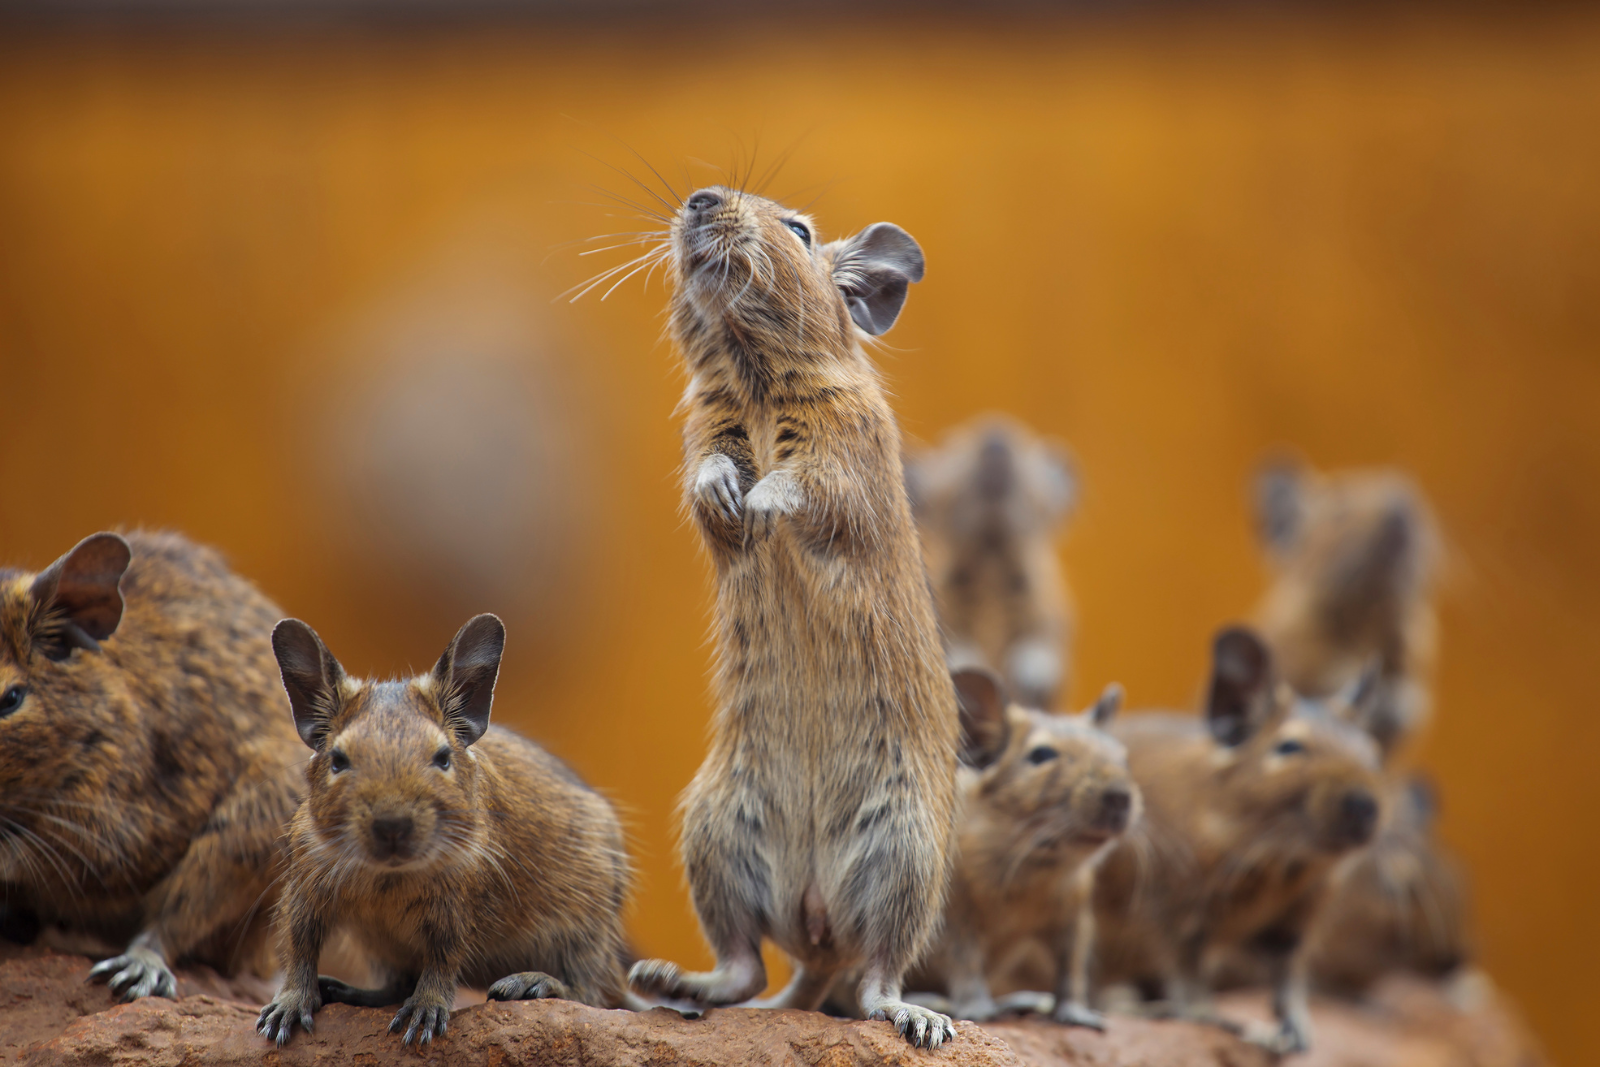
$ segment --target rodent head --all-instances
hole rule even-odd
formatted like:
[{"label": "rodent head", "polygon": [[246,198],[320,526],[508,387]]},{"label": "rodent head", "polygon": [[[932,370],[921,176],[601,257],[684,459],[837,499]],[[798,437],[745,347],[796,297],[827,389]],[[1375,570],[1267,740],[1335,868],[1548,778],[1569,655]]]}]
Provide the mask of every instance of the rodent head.
[{"label": "rodent head", "polygon": [[823,244],[812,219],[767,198],[719,185],[696,191],[685,200],[670,226],[673,270],[680,305],[685,300],[699,321],[726,327],[750,352],[837,353],[851,348],[850,324],[870,335],[881,335],[893,325],[906,299],[908,285],[924,277],[924,257],[916,242],[900,227],[880,221],[848,239]]},{"label": "rodent head", "polygon": [[320,845],[343,858],[386,870],[425,869],[471,853],[481,833],[480,768],[471,747],[488,729],[493,692],[505,639],[504,626],[496,616],[484,613],[464,624],[431,672],[409,680],[373,683],[349,677],[310,627],[293,618],[279,622],[271,638],[300,737],[316,752],[308,766],[308,811]]},{"label": "rodent head", "polygon": [[1078,480],[1075,462],[1065,444],[1033,434],[1026,426],[1004,415],[983,416],[950,432],[940,445],[907,459],[906,472],[907,487],[918,519],[926,529],[965,542],[980,540],[1006,542],[1020,538],[1052,534],[1072,512],[1078,498]]},{"label": "rodent head", "polygon": [[100,644],[117,632],[124,606],[119,584],[132,558],[127,541],[113,533],[100,533],[88,537],[40,573],[0,569],[0,881],[72,883],[90,873],[105,880],[122,860],[118,844],[83,829],[95,823],[94,810],[107,802],[103,795],[107,776],[96,769],[116,767],[135,758],[118,737],[127,720],[104,699],[105,673],[117,670],[102,654]]},{"label": "rodent head", "polygon": [[1080,715],[1051,714],[1006,703],[997,677],[982,669],[963,669],[952,674],[959,700],[963,739],[964,784],[969,814],[981,809],[984,832],[1013,865],[1064,863],[1083,859],[1104,849],[1136,823],[1142,811],[1142,797],[1129,772],[1126,747],[1104,730],[1122,705],[1123,691],[1119,684],[1110,684],[1093,707]]},{"label": "rodent head", "polygon": [[[1221,630],[1214,642],[1213,667],[1205,708],[1206,722],[1215,745],[1210,804],[1237,836],[1241,848],[1273,850],[1280,855],[1310,854],[1337,856],[1370,843],[1382,816],[1378,746],[1369,734],[1354,724],[1360,714],[1338,715],[1325,704],[1298,699],[1276,679],[1269,651],[1260,636],[1243,626]],[[1347,699],[1365,703],[1369,694],[1355,692]]]},{"label": "rodent head", "polygon": [[1394,470],[1354,471],[1322,476],[1289,459],[1266,464],[1256,478],[1256,508],[1259,533],[1279,572],[1279,582],[1300,588],[1310,608],[1322,615],[1335,635],[1356,639],[1372,628],[1377,616],[1396,613],[1426,593],[1438,553],[1437,534],[1426,503],[1409,479]]}]

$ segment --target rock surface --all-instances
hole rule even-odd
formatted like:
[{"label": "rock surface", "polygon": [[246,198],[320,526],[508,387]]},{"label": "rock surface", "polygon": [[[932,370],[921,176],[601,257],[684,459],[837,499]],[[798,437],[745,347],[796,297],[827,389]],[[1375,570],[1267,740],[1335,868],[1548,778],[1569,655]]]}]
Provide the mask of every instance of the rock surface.
[{"label": "rock surface", "polygon": [[[841,1020],[795,1011],[723,1009],[689,1021],[664,1008],[645,1013],[600,1010],[564,1001],[474,1004],[456,1011],[446,1036],[418,1053],[405,1052],[386,1027],[393,1012],[336,1005],[319,1012],[315,1034],[298,1033],[282,1051],[255,1035],[256,1012],[269,991],[257,980],[227,980],[205,970],[180,970],[179,997],[118,1004],[104,987],[87,982],[89,959],[40,949],[10,950],[0,962],[0,1063],[80,1065],[418,1064],[711,1065],[735,1064],[868,1065],[1166,1064],[1233,1065],[1273,1063],[1263,1051],[1213,1026],[1115,1017],[1104,1035],[1029,1018],[958,1026],[959,1038],[933,1053],[913,1050],[884,1023]],[[1459,1010],[1436,986],[1396,980],[1363,1005],[1320,1000],[1314,1007],[1317,1045],[1305,1064],[1529,1063],[1538,1059],[1538,1047],[1512,1009],[1486,986],[1476,992],[1472,1011]],[[1244,993],[1222,999],[1223,1013],[1240,1018],[1265,1018],[1265,998]]]}]

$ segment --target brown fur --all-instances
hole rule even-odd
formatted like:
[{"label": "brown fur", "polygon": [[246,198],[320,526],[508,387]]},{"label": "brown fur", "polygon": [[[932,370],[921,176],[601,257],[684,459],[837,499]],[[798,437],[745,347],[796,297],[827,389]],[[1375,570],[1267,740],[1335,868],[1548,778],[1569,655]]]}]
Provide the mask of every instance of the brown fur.
[{"label": "brown fur", "polygon": [[[283,1045],[297,1022],[310,1031],[313,1012],[328,1001],[381,1006],[405,1000],[390,1030],[409,1025],[403,1041],[425,1043],[445,1032],[458,981],[489,988],[490,998],[562,997],[611,1008],[623,1001],[621,916],[630,878],[623,834],[610,804],[540,746],[487,722],[505,632],[495,616],[479,616],[464,626],[431,673],[404,681],[374,683],[348,678],[309,627],[289,619],[273,635],[302,735],[316,752],[306,769],[309,791],[289,830],[290,861],[277,914],[287,972],[278,997],[261,1011],[260,1031]],[[390,979],[381,990],[359,990],[317,974],[317,962],[327,936],[342,928]]]},{"label": "brown fur", "polygon": [[983,667],[999,673],[1013,698],[1028,708],[1051,709],[1070,683],[1069,649],[1073,626],[1071,608],[1054,543],[1075,502],[1077,482],[1073,460],[1063,444],[1038,437],[1015,419],[986,415],[948,433],[940,445],[914,455],[907,463],[907,482],[919,526],[951,668]]},{"label": "brown fur", "polygon": [[775,1004],[816,1009],[837,973],[861,967],[860,1008],[869,1016],[889,1019],[914,1042],[934,1046],[954,1033],[947,1018],[900,999],[901,975],[924,949],[938,922],[948,871],[955,802],[956,708],[904,485],[899,430],[855,330],[885,331],[923,267],[919,249],[899,228],[879,223],[851,240],[813,247],[811,221],[769,200],[721,187],[695,193],[672,222],[672,332],[691,378],[685,397],[685,499],[717,570],[715,710],[709,754],[683,798],[682,850],[691,895],[718,962],[714,972],[690,974],[662,960],[638,963],[630,979],[640,991],[709,1005],[744,1001],[764,988],[761,940],[770,937],[796,960],[796,978]]},{"label": "brown fur", "polygon": [[283,827],[298,801],[302,752],[285,718],[268,633],[279,611],[249,583],[230,572],[217,554],[173,534],[94,535],[41,574],[0,570],[0,695],[23,688],[26,697],[0,719],[0,879],[14,930],[28,916],[127,950],[94,970],[128,998],[174,992],[168,962],[191,958],[225,970],[248,966],[271,972],[262,956]]},{"label": "brown fur", "polygon": [[1429,598],[1439,543],[1429,508],[1416,487],[1399,472],[1380,470],[1321,475],[1287,463],[1266,467],[1257,484],[1260,529],[1274,567],[1275,579],[1257,611],[1258,621],[1285,678],[1299,694],[1324,698],[1351,684],[1373,661],[1379,665],[1381,692],[1371,727],[1388,757],[1426,722],[1437,624]]},{"label": "brown fur", "polygon": [[1141,813],[1140,793],[1129,774],[1125,747],[1104,730],[1121,703],[1121,687],[1110,686],[1095,707],[1080,716],[1042,713],[1003,703],[998,686],[984,674],[956,673],[973,765],[960,771],[962,807],[957,836],[958,850],[943,935],[910,981],[915,989],[946,992],[956,1018],[983,1021],[1000,1014],[992,989],[1019,954],[1042,944],[1053,965],[1045,981],[1054,992],[1053,1015],[1058,1022],[1103,1028],[1103,1020],[1088,1008],[1088,971],[1094,931],[1092,892],[1096,868]]},{"label": "brown fur", "polygon": [[1266,648],[1255,634],[1236,627],[1218,635],[1205,718],[1144,714],[1121,721],[1113,731],[1128,747],[1129,765],[1145,799],[1145,820],[1108,857],[1096,886],[1101,981],[1164,986],[1169,1000],[1184,1014],[1205,1016],[1213,970],[1232,953],[1264,957],[1273,981],[1278,1029],[1261,1041],[1283,1052],[1308,1048],[1304,941],[1339,864],[1370,840],[1379,816],[1378,748],[1366,734],[1336,716],[1294,701],[1287,688],[1276,682]]},{"label": "brown fur", "polygon": [[1348,996],[1364,994],[1381,976],[1400,971],[1441,979],[1458,972],[1472,956],[1465,873],[1433,835],[1432,799],[1426,786],[1414,779],[1392,779],[1385,785],[1391,817],[1368,850],[1343,871],[1309,939],[1311,979],[1317,987]]}]

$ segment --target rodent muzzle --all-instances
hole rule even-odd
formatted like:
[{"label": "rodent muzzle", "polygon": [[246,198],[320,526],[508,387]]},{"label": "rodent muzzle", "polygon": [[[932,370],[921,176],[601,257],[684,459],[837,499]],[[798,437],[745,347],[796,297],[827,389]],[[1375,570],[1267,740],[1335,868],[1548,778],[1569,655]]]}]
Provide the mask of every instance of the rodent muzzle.
[{"label": "rodent muzzle", "polygon": [[385,816],[373,819],[370,825],[370,851],[375,859],[384,860],[409,857],[413,850],[413,841],[415,828],[414,821],[409,816]]},{"label": "rodent muzzle", "polygon": [[1338,841],[1351,847],[1358,847],[1366,844],[1372,839],[1378,820],[1379,811],[1378,804],[1373,795],[1365,790],[1351,790],[1341,798],[1335,829]]},{"label": "rodent muzzle", "polygon": [[685,204],[686,209],[695,215],[702,216],[713,212],[724,204],[724,198],[719,194],[710,190],[702,190],[691,195]]},{"label": "rodent muzzle", "polygon": [[1099,806],[1093,821],[1094,828],[1112,835],[1121,834],[1128,828],[1132,809],[1132,795],[1128,789],[1121,787],[1112,787],[1105,790],[1101,796]]}]

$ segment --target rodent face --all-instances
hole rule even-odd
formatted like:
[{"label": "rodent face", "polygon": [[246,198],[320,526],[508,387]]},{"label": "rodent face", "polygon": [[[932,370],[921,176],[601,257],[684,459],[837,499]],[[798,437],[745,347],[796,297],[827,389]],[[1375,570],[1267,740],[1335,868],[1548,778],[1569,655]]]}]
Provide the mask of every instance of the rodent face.
[{"label": "rodent face", "polygon": [[479,770],[473,756],[446,727],[444,715],[433,698],[431,676],[406,681],[371,684],[346,680],[341,713],[332,723],[324,746],[308,764],[309,812],[322,840],[369,865],[391,870],[428,868],[472,840],[478,822],[476,791]]},{"label": "rodent face", "polygon": [[1265,469],[1258,481],[1258,514],[1262,535],[1280,568],[1281,581],[1300,586],[1336,628],[1358,630],[1364,621],[1356,616],[1392,610],[1425,593],[1437,551],[1437,537],[1428,509],[1412,484],[1397,472],[1359,471],[1323,476],[1282,465]]},{"label": "rodent face", "polygon": [[1307,851],[1335,856],[1365,846],[1372,840],[1381,818],[1378,746],[1368,734],[1331,716],[1325,708],[1297,700],[1270,724],[1240,745],[1220,751],[1216,797],[1248,842],[1259,847],[1271,842],[1291,853]]},{"label": "rodent face", "polygon": [[1142,813],[1142,798],[1129,773],[1125,746],[1091,724],[1089,714],[1072,716],[1031,711],[1012,705],[1006,711],[1009,741],[996,762],[978,772],[968,792],[969,804],[982,806],[989,817],[984,824],[989,828],[1003,827],[1013,835],[1008,851],[1021,863],[1054,864],[1100,850],[1134,825]]},{"label": "rodent face", "polygon": [[823,245],[810,218],[762,196],[714,185],[691,194],[671,223],[672,266],[679,321],[685,304],[693,311],[694,327],[679,322],[680,336],[695,335],[708,328],[730,331],[744,354],[757,358],[783,353],[804,359],[838,354],[851,346],[851,322],[869,334],[880,334],[890,328],[904,303],[907,285],[923,277],[922,251],[906,232],[889,223],[877,223],[850,239]]},{"label": "rodent face", "polygon": [[125,845],[93,831],[96,809],[105,804],[104,789],[116,770],[134,756],[123,743],[127,731],[126,710],[107,697],[118,669],[102,656],[99,642],[111,637],[122,619],[121,577],[132,557],[125,540],[113,534],[92,535],[41,573],[0,568],[0,880],[34,888],[57,887],[75,893],[85,879],[110,882],[120,866],[126,876]]},{"label": "rodent face", "polygon": [[1075,466],[1065,446],[1040,438],[1012,419],[998,416],[981,418],[951,432],[940,446],[913,458],[907,465],[907,482],[914,508],[926,529],[960,542],[1002,540],[1051,534],[1070,513],[1078,493]]},{"label": "rodent face", "polygon": [[431,672],[408,681],[373,684],[350,678],[311,628],[298,620],[281,620],[271,636],[298,733],[316,753],[308,766],[307,810],[316,834],[316,848],[333,853],[333,864],[349,861],[393,871],[475,860],[481,856],[478,792],[481,770],[470,747],[486,732],[506,633],[499,618],[485,613],[464,624]]}]

